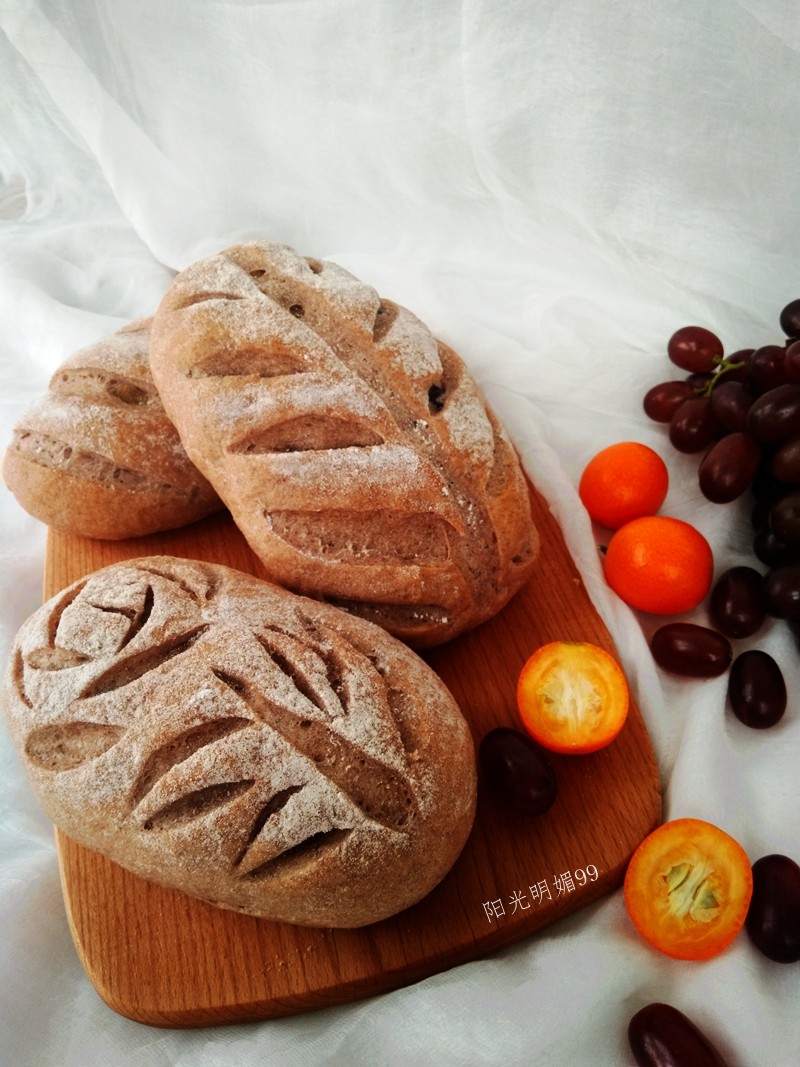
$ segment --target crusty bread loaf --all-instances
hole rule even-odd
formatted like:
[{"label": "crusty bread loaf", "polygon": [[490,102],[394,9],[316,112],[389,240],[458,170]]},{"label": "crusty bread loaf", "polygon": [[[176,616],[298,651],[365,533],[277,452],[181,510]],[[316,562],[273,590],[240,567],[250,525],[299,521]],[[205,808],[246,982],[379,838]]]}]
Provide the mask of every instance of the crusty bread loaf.
[{"label": "crusty bread loaf", "polygon": [[69,837],[106,855],[137,874],[227,908],[303,925],[350,927],[378,921],[420,900],[442,879],[462,849],[473,822],[476,791],[474,748],[469,730],[446,686],[412,650],[371,623],[223,566],[161,557],[149,557],[104,568],[52,598],[27,621],[16,639],[3,685],[3,701],[12,737],[44,810]]},{"label": "crusty bread loaf", "polygon": [[191,458],[215,487],[272,579],[288,588],[333,603],[372,620],[417,648],[440,643],[494,615],[528,578],[539,547],[527,488],[516,454],[462,361],[410,312],[386,300],[336,264],[304,258],[285,246],[257,243],[235,246],[178,274],[155,315],[150,352],[153,380]]},{"label": "crusty bread loaf", "polygon": [[83,536],[111,540],[139,536],[184,525],[220,509],[223,505],[204,477],[193,467],[164,411],[150,373],[148,357],[150,319],[142,319],[71,356],[53,375],[46,395],[33,405],[18,423],[3,462],[4,480],[27,512],[51,526]]}]

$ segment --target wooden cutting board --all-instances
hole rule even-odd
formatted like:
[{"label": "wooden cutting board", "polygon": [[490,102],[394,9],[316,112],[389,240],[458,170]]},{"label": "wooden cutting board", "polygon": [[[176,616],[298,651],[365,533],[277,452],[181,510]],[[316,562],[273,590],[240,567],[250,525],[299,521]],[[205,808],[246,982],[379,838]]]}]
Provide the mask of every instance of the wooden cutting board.
[{"label": "wooden cutting board", "polygon": [[[299,1013],[392,990],[521,940],[620,887],[631,851],[661,820],[661,795],[656,760],[639,709],[633,700],[627,723],[613,745],[593,755],[553,757],[560,789],[554,807],[542,817],[525,817],[501,805],[481,784],[475,826],[463,853],[445,880],[422,902],[389,920],[358,930],[313,929],[278,924],[219,909],[146,882],[56,832],[65,907],[78,954],[94,988],[114,1010],[136,1021],[164,1027],[195,1027]],[[540,495],[532,490],[532,507],[543,541],[541,560],[530,582],[494,620],[425,656],[453,693],[472,728],[475,742],[496,725],[519,725],[515,704],[515,684],[524,661],[537,646],[554,639],[588,640],[615,652],[611,638],[589,599],[555,521]],[[120,543],[100,542],[49,532],[44,590],[47,597],[89,572],[118,560],[151,554],[167,554],[218,562],[261,576],[260,566],[226,513],[178,531]]]}]

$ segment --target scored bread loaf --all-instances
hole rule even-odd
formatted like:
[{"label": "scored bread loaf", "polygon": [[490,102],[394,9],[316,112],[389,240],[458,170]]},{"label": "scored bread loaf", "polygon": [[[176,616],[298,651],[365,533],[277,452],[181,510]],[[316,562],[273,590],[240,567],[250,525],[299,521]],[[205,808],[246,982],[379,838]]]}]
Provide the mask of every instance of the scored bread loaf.
[{"label": "scored bread loaf", "polygon": [[223,566],[155,556],[109,566],[74,584],[41,607],[19,630],[1,691],[10,732],[44,811],[67,835],[143,877],[221,906],[281,921],[313,926],[352,927],[379,921],[419,901],[442,879],[459,855],[472,826],[477,792],[472,734],[447,688],[417,654],[374,624]]},{"label": "scored bread loaf", "polygon": [[127,538],[182,526],[222,508],[221,500],[188,458],[173,425],[168,420],[150,374],[148,353],[151,319],[141,319],[71,356],[55,371],[46,394],[29,408],[17,425],[3,461],[3,478],[24,509],[46,524],[82,536],[111,540]]},{"label": "scored bread loaf", "polygon": [[441,643],[493,616],[526,581],[539,549],[528,490],[514,449],[461,359],[408,310],[379,297],[375,290],[335,264],[302,257],[284,245],[254,243],[236,246],[187,268],[176,277],[156,312],[150,349],[153,377],[190,457],[217,490],[271,578],[292,590],[330,602],[374,621],[417,648]]}]

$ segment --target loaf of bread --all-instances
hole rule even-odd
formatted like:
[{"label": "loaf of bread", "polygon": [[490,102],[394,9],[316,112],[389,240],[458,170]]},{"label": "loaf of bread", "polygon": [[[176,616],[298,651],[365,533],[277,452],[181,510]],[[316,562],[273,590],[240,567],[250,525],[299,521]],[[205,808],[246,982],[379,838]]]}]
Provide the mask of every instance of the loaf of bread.
[{"label": "loaf of bread", "polygon": [[381,920],[420,900],[444,877],[466,843],[475,813],[476,775],[472,736],[450,693],[436,675],[410,648],[367,621],[223,566],[164,557],[148,557],[103,568],[52,598],[22,626],[13,648],[1,693],[10,731],[44,812],[69,836],[149,880],[178,889],[216,905],[280,921],[313,926],[354,927]]},{"label": "loaf of bread", "polygon": [[111,540],[143,535],[184,525],[222,508],[221,500],[187,457],[174,426],[168,420],[151,377],[148,356],[150,318],[133,323],[105,339],[74,354],[53,375],[46,395],[33,405],[17,424],[3,463],[3,479],[25,509],[46,524],[82,536]]},{"label": "loaf of bread", "polygon": [[528,490],[516,454],[463,362],[409,311],[379,297],[375,290],[333,263],[304,258],[284,245],[254,243],[236,246],[187,268],[176,277],[155,314],[150,351],[153,378],[190,457],[219,493],[271,579],[295,591],[334,604],[377,623],[416,648],[439,644],[493,616],[529,577],[538,549]]}]

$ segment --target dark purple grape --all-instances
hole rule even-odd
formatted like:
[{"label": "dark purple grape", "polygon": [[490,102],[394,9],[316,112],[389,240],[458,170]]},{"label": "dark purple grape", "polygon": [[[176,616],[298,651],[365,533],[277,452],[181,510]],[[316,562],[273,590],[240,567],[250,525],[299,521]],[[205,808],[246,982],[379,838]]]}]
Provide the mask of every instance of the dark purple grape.
[{"label": "dark purple grape", "polygon": [[800,546],[800,492],[794,492],[781,497],[773,503],[769,511],[769,526],[773,533],[784,543]]},{"label": "dark purple grape", "polygon": [[712,370],[714,366],[723,356],[723,345],[717,336],[705,328],[698,326],[685,326],[674,333],[668,342],[667,353],[670,360],[676,365],[690,372],[707,372]]},{"label": "dark purple grape", "polygon": [[781,670],[776,661],[766,652],[756,649],[748,649],[737,656],[731,665],[728,684],[728,697],[734,714],[744,725],[756,729],[765,729],[776,725],[784,715],[787,703],[787,690]]},{"label": "dark purple grape", "polygon": [[776,568],[800,562],[800,550],[797,546],[781,541],[768,527],[757,530],[753,540],[753,551],[759,561],[769,567]]},{"label": "dark purple grape", "polygon": [[765,575],[762,584],[765,607],[768,614],[776,618],[791,620],[800,620],[800,564],[787,564],[776,567]]},{"label": "dark purple grape", "polygon": [[692,388],[693,392],[697,394],[702,391],[706,391],[709,384],[713,379],[715,375],[711,372],[695,372],[688,375],[685,380],[688,385]]},{"label": "dark purple grape", "polygon": [[725,363],[729,365],[724,371],[724,377],[720,383],[724,382],[737,381],[744,383],[749,382],[749,362],[756,349],[748,348],[735,351],[726,357]]},{"label": "dark purple grape", "polygon": [[657,422],[665,423],[669,422],[676,409],[686,400],[695,395],[692,386],[684,380],[675,380],[660,383],[652,387],[645,395],[643,403],[644,410],[648,417]]},{"label": "dark purple grape", "polygon": [[733,432],[746,430],[747,413],[755,399],[755,395],[747,390],[741,381],[731,380],[727,378],[718,384],[711,393],[711,408],[715,418],[724,428]]},{"label": "dark purple grape", "polygon": [[674,412],[669,425],[669,437],[672,444],[678,451],[689,454],[704,451],[713,442],[719,430],[719,425],[713,415],[710,398],[705,397],[694,397],[687,400]]},{"label": "dark purple grape", "polygon": [[480,766],[490,787],[500,798],[526,814],[539,815],[550,809],[555,801],[557,793],[557,780],[551,763],[545,751],[529,736],[509,727],[499,727],[490,731],[483,737],[479,749]]},{"label": "dark purple grape", "polygon": [[765,442],[778,442],[786,440],[800,433],[800,383],[785,383],[767,391],[757,398],[749,409],[747,417],[747,428],[757,440]]},{"label": "dark purple grape", "polygon": [[689,677],[708,678],[723,674],[729,667],[732,657],[732,649],[729,641],[724,635],[710,628],[691,623],[668,623],[656,630],[651,639],[650,645],[653,656],[658,665],[669,672]]},{"label": "dark purple grape", "polygon": [[752,942],[759,951],[769,959],[779,963],[792,963],[800,960],[800,866],[788,856],[777,853],[763,856],[752,865],[753,891],[745,922],[745,928]]},{"label": "dark purple grape", "polygon": [[800,339],[788,345],[785,352],[784,361],[785,370],[789,381],[800,382]]},{"label": "dark purple grape", "polygon": [[771,460],[771,471],[775,477],[785,483],[793,485],[800,485],[800,434],[785,440],[774,453]]},{"label": "dark purple grape", "polygon": [[702,459],[698,469],[698,480],[701,491],[706,498],[715,503],[728,503],[738,498],[750,485],[757,471],[761,457],[761,450],[759,445],[749,433],[741,432],[734,432],[728,434],[715,443]]},{"label": "dark purple grape", "polygon": [[795,299],[786,305],[780,313],[779,319],[779,323],[786,336],[790,338],[800,337],[800,299]]},{"label": "dark purple grape", "polygon": [[762,575],[753,568],[741,565],[729,568],[718,577],[711,591],[708,603],[709,615],[714,626],[726,636],[733,639],[741,639],[754,635],[764,623],[766,613],[762,602]]},{"label": "dark purple grape", "polygon": [[756,350],[749,360],[747,379],[750,386],[755,392],[761,394],[785,383],[787,379],[785,364],[785,350],[783,346],[773,345],[768,345]]},{"label": "dark purple grape", "polygon": [[636,1063],[640,1067],[727,1067],[727,1063],[702,1031],[683,1013],[669,1004],[654,1002],[639,1010],[631,1019],[628,1026],[628,1041]]}]

